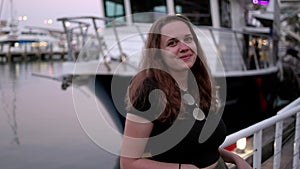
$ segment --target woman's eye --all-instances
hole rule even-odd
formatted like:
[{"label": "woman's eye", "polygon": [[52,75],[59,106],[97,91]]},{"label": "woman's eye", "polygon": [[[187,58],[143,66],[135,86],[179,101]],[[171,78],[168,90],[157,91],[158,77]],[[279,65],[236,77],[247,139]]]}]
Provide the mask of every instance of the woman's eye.
[{"label": "woman's eye", "polygon": [[189,43],[190,43],[194,40],[193,39],[190,35],[188,38],[187,36],[184,40],[184,42]]},{"label": "woman's eye", "polygon": [[177,41],[176,40],[172,40],[168,42],[167,45],[168,46],[173,47],[177,45]]}]

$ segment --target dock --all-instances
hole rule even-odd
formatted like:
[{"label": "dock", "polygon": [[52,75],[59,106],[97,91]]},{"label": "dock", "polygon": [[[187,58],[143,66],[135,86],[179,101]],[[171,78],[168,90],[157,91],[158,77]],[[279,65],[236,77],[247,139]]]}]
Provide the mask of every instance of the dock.
[{"label": "dock", "polygon": [[[6,62],[10,63],[11,62],[21,61],[25,61],[44,60],[67,60],[68,55],[68,51],[35,51],[33,52],[13,52],[9,53],[5,52],[0,52],[0,62]],[[79,52],[78,50],[76,53],[75,51],[75,55],[78,56]]]},{"label": "dock", "polygon": [[0,58],[4,61],[13,62],[17,60],[28,60],[39,59],[43,59],[47,57],[48,58],[53,59],[51,58],[55,55],[59,55],[61,59],[64,59],[64,56],[68,53],[64,52],[31,52],[17,53],[11,52],[13,53],[0,53]]}]

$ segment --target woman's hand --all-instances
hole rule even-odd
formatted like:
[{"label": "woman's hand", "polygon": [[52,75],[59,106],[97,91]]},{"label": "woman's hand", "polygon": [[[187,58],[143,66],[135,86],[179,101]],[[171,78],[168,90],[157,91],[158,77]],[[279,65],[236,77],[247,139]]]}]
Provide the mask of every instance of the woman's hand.
[{"label": "woman's hand", "polygon": [[225,162],[232,163],[236,165],[237,169],[253,169],[249,163],[244,159],[242,158],[238,155],[234,153],[224,149],[220,148],[219,151],[221,155]]},{"label": "woman's hand", "polygon": [[249,165],[251,164],[247,163],[248,162],[241,158],[236,158],[235,160],[235,164],[237,168],[238,169],[254,169]]}]

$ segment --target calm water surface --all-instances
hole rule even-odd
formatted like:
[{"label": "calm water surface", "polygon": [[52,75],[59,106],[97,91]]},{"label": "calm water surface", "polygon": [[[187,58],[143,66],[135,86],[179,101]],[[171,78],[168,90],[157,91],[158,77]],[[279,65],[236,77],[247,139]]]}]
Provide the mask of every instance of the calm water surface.
[{"label": "calm water surface", "polygon": [[51,75],[59,73],[62,69],[62,62],[56,61],[54,62],[37,62],[6,64],[0,64],[0,146],[0,168],[11,169],[97,169],[114,169],[119,168],[118,160],[117,156],[105,151],[91,141],[81,127],[76,115],[73,104],[71,87],[66,90],[61,90],[60,86],[60,82],[44,78],[40,78],[32,75],[33,72],[47,74]]}]

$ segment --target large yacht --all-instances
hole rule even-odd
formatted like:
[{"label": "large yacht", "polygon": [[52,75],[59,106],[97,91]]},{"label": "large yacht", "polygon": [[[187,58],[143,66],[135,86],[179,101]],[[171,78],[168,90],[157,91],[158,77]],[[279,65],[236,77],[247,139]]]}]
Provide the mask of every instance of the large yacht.
[{"label": "large yacht", "polygon": [[[69,61],[64,64],[64,71],[61,77],[63,90],[71,84],[76,85],[88,85],[91,91],[95,93],[102,106],[101,110],[113,116],[119,117],[122,125],[124,106],[114,97],[123,98],[129,81],[136,72],[142,48],[150,26],[159,16],[170,14],[182,14],[187,16],[193,23],[213,74],[220,86],[220,94],[223,98],[224,111],[223,117],[229,128],[229,133],[237,131],[272,115],[278,96],[280,67],[277,61],[277,41],[273,38],[271,26],[259,31],[247,27],[245,10],[246,2],[234,0],[199,0],[187,1],[175,0],[153,1],[121,0],[103,0],[99,2],[101,8],[99,16],[71,16],[58,18],[62,23],[69,40]],[[82,33],[80,44],[76,44],[80,47],[79,55],[74,49],[74,35],[75,29]],[[123,87],[114,85],[115,77],[123,77]],[[234,123],[229,122],[233,119],[240,119]],[[93,31],[87,31],[90,26]]]}]

